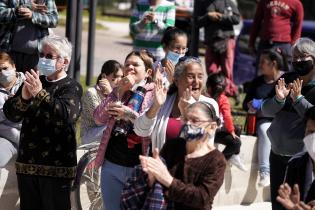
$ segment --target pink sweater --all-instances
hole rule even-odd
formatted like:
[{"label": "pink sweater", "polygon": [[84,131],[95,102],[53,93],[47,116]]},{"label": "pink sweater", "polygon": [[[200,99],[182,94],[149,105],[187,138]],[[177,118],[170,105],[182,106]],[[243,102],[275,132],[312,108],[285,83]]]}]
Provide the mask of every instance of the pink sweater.
[{"label": "pink sweater", "polygon": [[[114,89],[108,96],[107,98],[103,100],[99,106],[95,109],[93,116],[95,120],[105,125],[106,125],[106,129],[104,130],[102,138],[100,143],[95,161],[95,166],[98,168],[103,164],[104,160],[104,158],[108,143],[111,136],[111,133],[114,126],[116,120],[107,113],[107,106],[112,102],[114,102],[118,100],[115,93],[117,89]],[[141,114],[145,111],[152,105],[154,97],[154,92],[153,91],[154,87],[154,83],[150,83],[145,85],[145,88],[147,91],[144,98],[139,114]],[[150,142],[150,138],[142,138],[142,150],[144,154],[146,153]],[[124,95],[121,100],[123,104],[127,103],[131,93],[132,92],[128,91]]]}]

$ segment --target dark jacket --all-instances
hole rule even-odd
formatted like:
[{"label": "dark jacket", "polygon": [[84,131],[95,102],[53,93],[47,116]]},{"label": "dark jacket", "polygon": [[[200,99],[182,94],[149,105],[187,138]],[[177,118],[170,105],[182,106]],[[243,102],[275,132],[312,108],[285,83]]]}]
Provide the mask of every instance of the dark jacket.
[{"label": "dark jacket", "polygon": [[288,162],[285,175],[284,182],[288,183],[291,187],[295,184],[299,184],[300,196],[301,201],[305,201],[306,203],[310,201],[315,199],[315,180],[312,184],[312,162],[310,157],[307,152],[302,152],[293,156]]},{"label": "dark jacket", "polygon": [[[240,13],[236,5],[230,0],[214,0],[207,8],[207,12],[200,18],[198,23],[199,27],[205,27],[205,41],[208,46],[210,46],[215,42],[223,39],[227,39],[231,37],[234,37],[234,32],[233,25],[237,25],[240,21]],[[213,21],[209,18],[207,13],[209,12],[213,12],[215,11],[220,13],[223,14],[222,18],[218,21]]]}]

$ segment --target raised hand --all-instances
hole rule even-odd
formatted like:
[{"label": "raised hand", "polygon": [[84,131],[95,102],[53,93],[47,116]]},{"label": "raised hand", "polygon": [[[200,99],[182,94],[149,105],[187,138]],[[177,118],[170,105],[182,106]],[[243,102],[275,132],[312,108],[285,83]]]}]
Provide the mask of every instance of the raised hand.
[{"label": "raised hand", "polygon": [[300,80],[298,77],[296,80],[295,79],[291,85],[291,89],[290,96],[294,102],[300,95],[301,97],[302,84],[303,86],[303,80]]},{"label": "raised hand", "polygon": [[278,81],[277,85],[275,87],[276,95],[277,99],[281,100],[285,100],[288,95],[290,92],[290,87],[287,87],[285,82],[284,78],[280,78]]},{"label": "raised hand", "polygon": [[293,189],[292,191],[291,187],[286,183],[279,186],[278,193],[279,194],[276,199],[277,199],[278,202],[282,204],[282,206],[286,208],[287,209],[292,210],[296,209],[300,201],[300,194],[299,189],[297,184],[294,185]]},{"label": "raised hand", "polygon": [[[162,82],[162,78],[158,77],[156,77],[155,82],[154,98],[154,102],[156,106],[160,106],[159,107],[163,105],[166,99],[167,95],[167,89],[163,86]],[[161,74],[159,73],[158,73],[156,74]]]},{"label": "raised hand", "polygon": [[163,69],[165,70],[167,74],[167,78],[170,84],[174,83],[173,82],[174,77],[175,65],[172,63],[173,62],[167,59],[165,59],[164,64],[165,68]]},{"label": "raised hand", "polygon": [[117,97],[120,99],[119,97],[122,97],[124,93],[128,90],[132,88],[135,83],[135,79],[134,75],[128,75],[124,77],[119,81],[118,86],[118,90]]},{"label": "raised hand", "polygon": [[[25,76],[24,86],[26,87],[29,93],[33,97],[35,97],[42,89],[42,84],[39,78],[39,73],[37,70],[36,72],[32,69],[31,68],[30,72],[26,71]],[[27,94],[26,91],[25,94]]]},{"label": "raised hand", "polygon": [[109,81],[107,80],[109,79],[104,78],[100,80],[99,79],[99,84],[98,84],[103,94],[107,95],[112,92],[112,88]]},{"label": "raised hand", "polygon": [[192,95],[192,86],[191,86],[185,90],[182,97],[180,99],[178,105],[180,111],[182,116],[184,116],[186,109],[190,104],[189,101],[191,99]]}]

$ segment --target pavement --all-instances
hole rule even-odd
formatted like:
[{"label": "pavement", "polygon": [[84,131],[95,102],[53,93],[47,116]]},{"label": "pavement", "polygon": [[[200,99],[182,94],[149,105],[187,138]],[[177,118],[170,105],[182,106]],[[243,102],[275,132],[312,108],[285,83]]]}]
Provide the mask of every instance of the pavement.
[{"label": "pavement", "polygon": [[[93,75],[98,76],[101,71],[101,68],[104,62],[110,59],[114,59],[123,64],[126,56],[132,49],[132,41],[129,35],[129,27],[128,22],[118,22],[96,21],[108,29],[106,30],[96,30],[95,39],[94,64]],[[87,53],[88,33],[87,29],[82,31],[81,54],[81,68],[80,75],[86,75],[87,63]],[[58,35],[65,36],[65,27],[59,26],[56,28],[52,29],[54,33]]]},{"label": "pavement", "polygon": [[234,205],[226,206],[214,207],[213,210],[271,210],[271,203],[269,202],[264,202],[260,203],[253,203],[249,205]]}]

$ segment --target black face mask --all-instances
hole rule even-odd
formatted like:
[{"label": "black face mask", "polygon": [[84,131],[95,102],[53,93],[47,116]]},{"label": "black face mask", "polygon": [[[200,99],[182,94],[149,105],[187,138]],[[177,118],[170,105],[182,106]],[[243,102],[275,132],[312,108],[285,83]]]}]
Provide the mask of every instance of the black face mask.
[{"label": "black face mask", "polygon": [[304,76],[311,72],[313,68],[313,60],[309,60],[305,61],[298,61],[292,62],[292,66],[293,66],[295,72],[297,72],[300,76]]}]

